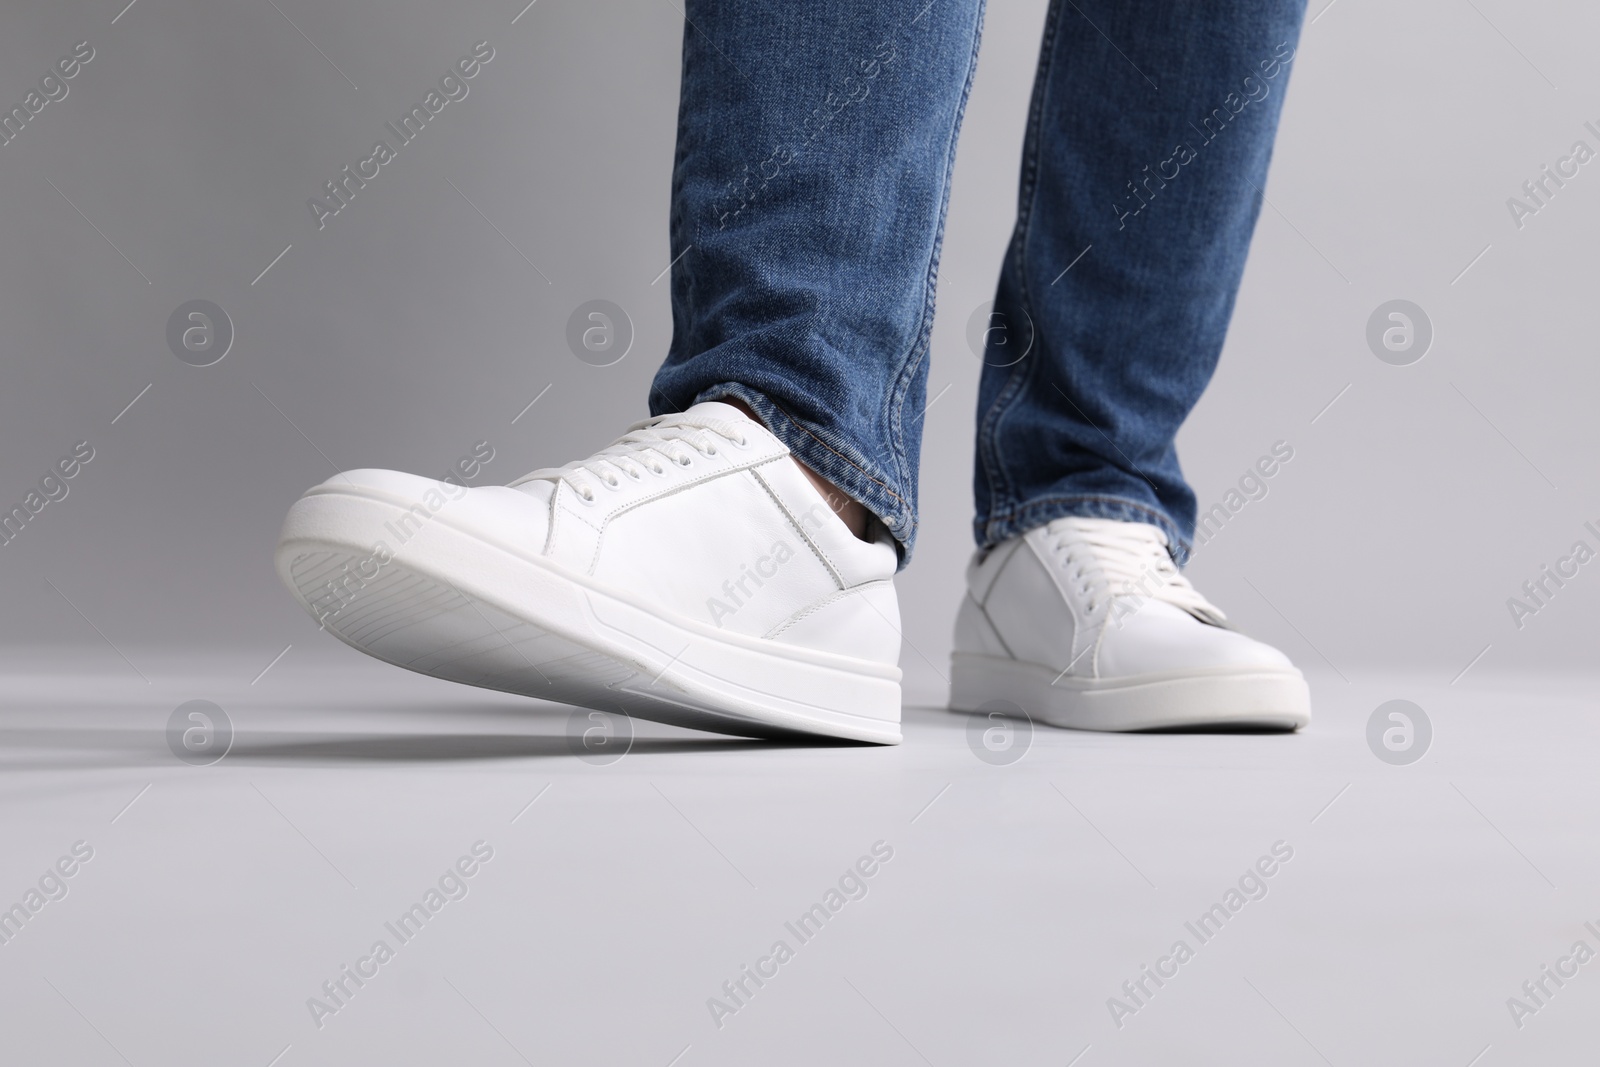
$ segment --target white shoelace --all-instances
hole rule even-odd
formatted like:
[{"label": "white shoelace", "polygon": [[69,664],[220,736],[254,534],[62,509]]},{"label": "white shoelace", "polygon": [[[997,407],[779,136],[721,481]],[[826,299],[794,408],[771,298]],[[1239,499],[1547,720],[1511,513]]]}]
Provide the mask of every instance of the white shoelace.
[{"label": "white shoelace", "polygon": [[1047,527],[1058,563],[1086,597],[1089,610],[1116,597],[1133,597],[1129,610],[1136,610],[1147,598],[1166,602],[1212,625],[1226,626],[1226,616],[1199,593],[1173,563],[1165,534],[1153,525],[1097,518],[1069,517],[1052,521]]},{"label": "white shoelace", "polygon": [[694,463],[691,451],[705,457],[716,456],[718,439],[725,439],[742,448],[747,442],[746,428],[733,421],[709,417],[676,414],[659,416],[636,423],[622,437],[590,457],[558,467],[537,469],[510,483],[512,488],[534,480],[548,480],[566,484],[586,502],[594,501],[596,483],[614,490],[622,486],[621,477],[641,482],[645,472],[660,476],[667,472],[666,463],[686,468]]}]

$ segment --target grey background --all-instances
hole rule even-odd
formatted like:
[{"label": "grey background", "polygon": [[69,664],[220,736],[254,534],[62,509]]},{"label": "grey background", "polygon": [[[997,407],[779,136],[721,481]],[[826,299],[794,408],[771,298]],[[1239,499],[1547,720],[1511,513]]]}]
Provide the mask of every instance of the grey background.
[{"label": "grey background", "polygon": [[[1375,1064],[1491,1067],[1592,1062],[1600,989],[1592,961],[1519,1030],[1505,1002],[1600,921],[1593,659],[1600,562],[1591,563],[1519,632],[1504,602],[1600,517],[1593,432],[1596,163],[1518,232],[1504,202],[1600,117],[1593,7],[1489,0],[1339,1],[1313,12],[1296,64],[1265,210],[1219,376],[1182,437],[1183,455],[1203,503],[1213,503],[1280,438],[1296,456],[1195,560],[1196,582],[1248,629],[1285,647],[1312,676],[1316,722],[1299,735],[1101,735],[1037,729],[1019,761],[994,767],[969,751],[966,721],[941,710],[943,665],[968,545],[969,442],[977,365],[963,331],[990,292],[1009,224],[1042,1],[994,4],[958,160],[935,337],[921,552],[901,582],[907,646],[906,744],[891,748],[757,745],[641,723],[632,751],[609,767],[571,756],[568,708],[447,685],[357,656],[317,631],[274,580],[270,553],[287,504],[337,466],[382,465],[439,475],[483,438],[497,448],[486,482],[588,454],[644,413],[644,388],[668,338],[666,213],[681,16],[668,0],[520,5],[224,0],[116,0],[0,10],[0,106],[9,106],[80,39],[97,57],[0,156],[0,261],[7,388],[0,391],[0,501],[14,502],[81,438],[97,456],[0,557],[0,909],[80,839],[96,856],[0,953],[0,1060],[80,1065],[611,1064]],[[497,850],[471,888],[320,1030],[304,1003],[480,837]],[[498,53],[483,73],[321,233],[304,204],[480,38]],[[897,858],[721,1031],[704,1004],[879,838]],[[1105,1005],[1279,839],[1296,859],[1121,1030]],[[565,349],[567,313],[594,297],[625,305],[638,329],[632,353],[614,367],[587,367]],[[238,334],[215,367],[187,367],[165,347],[167,316],[194,298],[226,308]],[[1390,367],[1365,347],[1367,316],[1396,297],[1426,308],[1437,340],[1419,364]],[[181,763],[164,738],[173,708],[203,698],[227,710],[234,747],[212,767]],[[1433,743],[1404,767],[1369,750],[1368,718],[1395,698],[1424,709]]]},{"label": "grey background", "polygon": [[[116,645],[234,646],[268,653],[297,638],[324,645],[272,575],[270,553],[286,505],[335,467],[384,466],[437,475],[483,438],[497,449],[484,482],[585,455],[643,415],[646,383],[669,338],[666,219],[682,15],[667,0],[539,1],[512,26],[520,5],[399,3],[140,0],[115,22],[118,4],[15,5],[0,16],[0,100],[17,102],[56,58],[87,38],[97,56],[1,155],[0,262],[8,386],[0,396],[0,498],[10,504],[81,437],[98,458],[0,557],[0,640],[100,643],[49,579]],[[1481,671],[1585,670],[1600,609],[1600,582],[1586,570],[1519,633],[1504,602],[1600,516],[1591,408],[1597,382],[1591,291],[1600,184],[1587,167],[1519,233],[1504,201],[1600,119],[1600,80],[1588,51],[1600,14],[1587,5],[1343,0],[1309,14],[1261,220],[1220,373],[1182,435],[1182,456],[1204,507],[1216,501],[1275,440],[1288,440],[1296,457],[1193,564],[1196,583],[1246,627],[1320,672],[1413,668],[1450,679],[1488,645]],[[970,439],[977,367],[963,336],[971,311],[989,298],[1012,216],[1022,125],[1043,4],[1032,0],[992,10],[955,175],[935,337],[927,430],[921,553],[901,582],[909,665],[943,664],[970,539]],[[482,38],[497,52],[471,87],[319,233],[305,203]],[[624,305],[638,332],[629,357],[604,369],[574,360],[562,339],[568,313],[595,296]],[[208,369],[182,365],[163,342],[167,315],[196,297],[221,304],[238,330],[232,353]],[[1396,296],[1424,306],[1437,332],[1431,353],[1410,368],[1381,364],[1363,341],[1368,313]],[[147,384],[153,386],[114,427],[110,422]]]}]

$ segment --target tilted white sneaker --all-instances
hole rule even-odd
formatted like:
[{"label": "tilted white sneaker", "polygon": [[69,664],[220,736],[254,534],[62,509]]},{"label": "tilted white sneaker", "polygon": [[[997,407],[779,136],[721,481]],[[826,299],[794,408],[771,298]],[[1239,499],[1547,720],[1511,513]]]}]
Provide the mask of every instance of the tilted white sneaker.
[{"label": "tilted white sneaker", "polygon": [[880,743],[900,742],[899,615],[892,581],[898,556],[886,531],[872,544],[852,536],[774,435],[730,405],[702,402],[683,414],[651,418],[587,460],[533,472],[509,486],[473,488],[386,470],[352,470],[312,489],[290,508],[276,553],[277,572],[302,605],[339,639],[372,656],[417,672],[473,685],[703,729],[749,736],[818,735]]},{"label": "tilted white sneaker", "polygon": [[1056,520],[975,557],[967,572],[968,593],[958,611],[951,678],[953,711],[979,711],[992,701],[1009,701],[1035,718],[1059,727],[1114,731],[1210,726],[1297,729],[1310,721],[1309,691],[1302,675],[1281,652],[1226,627],[1224,615],[1200,595],[1172,563],[1164,533],[1149,524],[1073,516]]}]

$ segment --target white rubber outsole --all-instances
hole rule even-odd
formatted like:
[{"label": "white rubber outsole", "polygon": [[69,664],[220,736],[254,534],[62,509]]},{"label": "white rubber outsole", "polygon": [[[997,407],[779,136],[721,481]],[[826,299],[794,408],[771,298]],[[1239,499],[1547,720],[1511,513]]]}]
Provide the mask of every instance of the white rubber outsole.
[{"label": "white rubber outsole", "polygon": [[1028,662],[977,654],[957,653],[952,656],[950,709],[959,712],[989,711],[996,700],[1014,704],[1034,720],[1063,728],[1118,732],[1165,729],[1210,728],[1296,730],[1310,723],[1309,688],[1298,670],[1218,670],[1201,673],[1187,672],[1106,681],[1062,678],[1050,667]]},{"label": "white rubber outsole", "polygon": [[[819,736],[884,744],[900,743],[900,671],[897,667],[735,634],[650,606],[625,591],[607,587],[436,515],[397,546],[394,528],[410,503],[367,486],[323,486],[302,497],[289,511],[275,556],[277,573],[305,609],[336,637],[362,652],[412,671],[466,684],[714,732],[753,737]],[[380,541],[393,557],[380,565],[373,556]]]}]

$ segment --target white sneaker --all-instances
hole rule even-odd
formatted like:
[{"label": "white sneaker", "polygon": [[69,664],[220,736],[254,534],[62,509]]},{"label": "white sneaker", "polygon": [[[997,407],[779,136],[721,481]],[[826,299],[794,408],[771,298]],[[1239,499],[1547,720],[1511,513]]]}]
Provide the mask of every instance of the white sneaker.
[{"label": "white sneaker", "polygon": [[531,473],[508,486],[472,488],[386,470],[353,470],[311,489],[289,511],[276,553],[277,572],[302,605],[339,639],[379,659],[434,677],[696,728],[748,736],[810,734],[881,743],[900,742],[899,615],[892,581],[898,557],[887,531],[870,544],[851,535],[776,437],[729,405],[704,402],[681,414],[647,420],[589,459]]},{"label": "white sneaker", "polygon": [[952,665],[952,710],[974,712],[992,701],[1007,701],[1049,724],[1079,729],[1121,731],[1179,727],[1220,726],[1296,729],[1310,722],[1309,690],[1302,675],[1281,652],[1226,627],[1225,617],[1180,574],[1168,554],[1165,534],[1145,523],[1074,517],[1055,520],[974,558],[967,572],[968,593],[958,611]]}]

